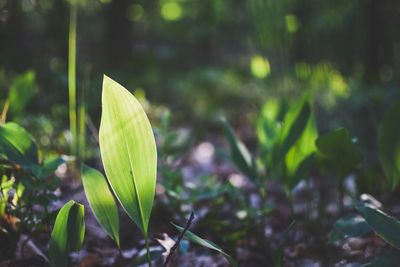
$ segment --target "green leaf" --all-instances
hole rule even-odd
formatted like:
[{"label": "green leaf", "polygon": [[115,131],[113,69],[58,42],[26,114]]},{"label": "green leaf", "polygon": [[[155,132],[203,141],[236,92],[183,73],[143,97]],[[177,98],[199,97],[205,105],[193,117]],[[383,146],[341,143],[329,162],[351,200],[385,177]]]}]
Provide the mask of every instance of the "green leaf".
[{"label": "green leaf", "polygon": [[321,136],[316,140],[317,152],[318,161],[325,170],[334,174],[338,176],[342,179],[348,174],[356,168],[356,166],[362,162],[362,157],[361,153],[358,148],[353,142],[347,130],[343,128],[340,128],[333,131],[327,133]]},{"label": "green leaf", "polygon": [[372,231],[371,227],[368,224],[365,220],[365,219],[359,216],[347,216],[349,217],[342,218],[335,222],[333,229],[330,234],[329,236],[329,240],[330,242],[334,242],[343,238],[348,237],[358,237],[368,233]]},{"label": "green leaf", "polygon": [[51,236],[49,247],[49,258],[50,262],[53,267],[68,267],[68,256],[70,252],[77,251],[81,249],[83,242],[85,230],[84,219],[84,206],[71,200],[62,207],[57,216]]},{"label": "green leaf", "polygon": [[276,99],[269,99],[263,106],[257,121],[256,129],[258,140],[263,149],[265,153],[268,153],[273,146],[275,142],[279,132],[280,128],[280,124],[278,118],[282,108],[280,102]]},{"label": "green leaf", "polygon": [[100,172],[94,169],[84,165],[82,165],[81,170],[82,181],[87,199],[92,210],[96,218],[99,223],[110,237],[115,241],[118,247],[120,246],[119,235],[119,223],[118,210],[113,196],[109,188],[105,178]]},{"label": "green leaf", "polygon": [[[237,266],[237,264],[230,255],[225,252],[217,245],[211,241],[202,238],[198,236],[192,232],[188,230],[186,231],[185,232],[184,237],[188,239],[190,241],[201,246],[211,249],[220,253],[225,257],[232,266]],[[171,224],[179,231],[181,232],[185,229],[173,223]]]},{"label": "green leaf", "polygon": [[283,158],[290,149],[297,141],[301,136],[307,125],[311,113],[311,109],[308,100],[308,94],[303,99],[294,105],[285,116],[283,129],[281,137],[281,154]]},{"label": "green leaf", "polygon": [[393,190],[400,181],[400,125],[398,120],[398,116],[400,113],[400,103],[397,103],[388,110],[385,115],[379,129],[378,138],[378,147],[379,157],[383,167],[386,176],[392,189]]},{"label": "green leaf", "polygon": [[2,218],[5,213],[7,204],[9,200],[8,198],[9,196],[9,192],[12,188],[15,182],[15,178],[13,177],[9,179],[6,175],[3,175],[0,180],[0,218]]},{"label": "green leaf", "polygon": [[38,164],[38,151],[36,143],[33,137],[22,127],[15,123],[10,122],[0,126],[0,156],[13,163],[21,165],[26,168],[31,168],[37,164]]},{"label": "green leaf", "polygon": [[21,116],[25,108],[29,101],[35,93],[36,89],[35,78],[35,73],[32,71],[28,71],[16,78],[13,82],[10,89],[8,99],[10,107],[10,111],[13,115],[17,116]]},{"label": "green leaf", "polygon": [[[289,167],[289,174],[294,175],[295,171],[302,161],[309,155],[308,151],[310,144],[304,142],[308,141],[307,138],[311,139],[314,138],[315,125],[310,122],[311,110],[309,102],[309,95],[307,92],[301,99],[292,106],[286,114],[283,121],[283,126],[279,131],[277,139],[272,149],[272,153],[270,159],[270,166],[276,175],[283,177],[287,176],[286,171],[287,164]],[[305,152],[307,155],[300,159],[297,154],[306,147]],[[300,140],[306,130],[308,130],[307,135],[305,135],[303,141]]]},{"label": "green leaf", "polygon": [[238,169],[244,174],[254,181],[257,177],[257,175],[254,160],[245,145],[242,143],[226,120],[222,118],[222,122],[224,127],[224,133],[230,147],[230,155],[231,159]]},{"label": "green leaf", "polygon": [[151,126],[147,117],[143,109],[140,104],[134,96],[122,86],[106,76],[104,76],[102,98],[102,112],[100,129],[99,133],[101,154],[107,178],[115,194],[122,206],[130,217],[147,236],[148,224],[153,204],[155,191],[157,163],[157,154],[155,141]]},{"label": "green leaf", "polygon": [[51,157],[47,159],[46,159],[36,172],[37,177],[41,178],[45,178],[53,174],[61,164],[65,163],[65,160],[61,157]]},{"label": "green leaf", "polygon": [[291,148],[286,155],[285,160],[286,175],[288,179],[285,183],[288,188],[292,188],[302,179],[306,178],[307,174],[313,161],[314,152],[316,151],[315,142],[318,137],[316,126],[315,118],[312,116],[310,116],[306,127],[301,135],[294,144]]},{"label": "green leaf", "polygon": [[356,206],[357,211],[361,214],[371,228],[384,240],[392,246],[400,250],[400,223],[397,219],[393,217],[388,215],[382,211],[378,209],[371,206],[363,205],[361,206]]}]

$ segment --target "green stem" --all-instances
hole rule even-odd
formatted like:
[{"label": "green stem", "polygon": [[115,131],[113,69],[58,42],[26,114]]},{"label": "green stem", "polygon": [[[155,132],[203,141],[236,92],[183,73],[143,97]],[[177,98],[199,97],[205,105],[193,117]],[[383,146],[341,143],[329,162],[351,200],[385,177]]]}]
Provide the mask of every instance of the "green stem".
[{"label": "green stem", "polygon": [[69,109],[70,129],[72,137],[71,148],[71,153],[76,154],[78,149],[77,146],[77,127],[76,92],[76,39],[77,17],[77,9],[76,4],[71,4],[70,9],[69,39],[68,56],[68,81],[69,103]]},{"label": "green stem", "polygon": [[152,267],[152,261],[150,253],[150,249],[149,244],[148,235],[145,231],[144,235],[145,239],[146,252],[147,254],[148,266],[151,267]]}]

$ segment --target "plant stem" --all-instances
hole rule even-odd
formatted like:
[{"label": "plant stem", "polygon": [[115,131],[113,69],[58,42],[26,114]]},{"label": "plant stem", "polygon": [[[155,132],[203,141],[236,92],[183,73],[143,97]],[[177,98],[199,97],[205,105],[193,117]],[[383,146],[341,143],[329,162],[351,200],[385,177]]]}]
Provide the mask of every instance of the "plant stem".
[{"label": "plant stem", "polygon": [[192,223],[195,217],[194,212],[192,211],[188,220],[185,227],[178,237],[177,241],[175,243],[171,249],[169,254],[168,255],[164,264],[163,267],[167,267],[170,260],[175,252],[175,251],[179,245],[186,231],[188,230]]},{"label": "plant stem", "polygon": [[144,233],[145,240],[146,252],[147,256],[148,264],[149,267],[152,267],[152,261],[150,251],[148,236],[147,232]]},{"label": "plant stem", "polygon": [[339,213],[342,214],[343,214],[344,210],[344,179],[339,179],[338,191],[339,197]]},{"label": "plant stem", "polygon": [[76,154],[78,149],[77,142],[77,121],[76,98],[76,39],[77,17],[77,8],[76,4],[70,4],[70,14],[69,35],[68,58],[68,81],[69,103],[69,109],[70,129],[72,137],[71,148],[71,153]]}]

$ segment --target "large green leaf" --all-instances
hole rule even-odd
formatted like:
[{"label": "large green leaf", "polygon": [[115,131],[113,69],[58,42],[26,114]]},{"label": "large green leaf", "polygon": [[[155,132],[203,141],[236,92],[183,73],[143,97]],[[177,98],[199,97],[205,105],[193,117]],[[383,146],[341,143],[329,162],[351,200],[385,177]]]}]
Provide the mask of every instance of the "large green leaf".
[{"label": "large green leaf", "polygon": [[15,123],[10,122],[0,126],[0,157],[2,157],[13,163],[21,165],[26,168],[31,168],[37,164],[38,164],[38,151],[36,143],[33,137],[22,127]]},{"label": "large green leaf", "polygon": [[90,206],[96,218],[99,223],[110,237],[116,242],[117,246],[121,245],[120,244],[119,239],[119,223],[118,210],[114,199],[106,181],[105,177],[98,171],[94,169],[84,165],[81,168],[81,172],[82,180],[86,196]]},{"label": "large green leaf", "polygon": [[81,249],[83,242],[85,230],[84,219],[84,206],[71,200],[62,207],[57,216],[51,236],[49,247],[49,258],[50,262],[53,267],[68,267],[68,256],[70,252],[77,251]]},{"label": "large green leaf", "polygon": [[400,124],[398,119],[400,112],[400,103],[397,103],[388,110],[385,115],[379,129],[378,140],[378,150],[380,159],[387,178],[392,189],[399,183],[400,179]]},{"label": "large green leaf", "polygon": [[339,176],[339,178],[344,178],[348,174],[355,169],[357,165],[361,163],[362,159],[362,155],[357,146],[353,142],[347,130],[343,128],[340,128],[333,131],[327,133],[319,137],[316,141],[318,161],[325,170]]},{"label": "large green leaf", "polygon": [[256,179],[257,175],[255,166],[254,161],[250,153],[246,147],[236,135],[234,131],[225,119],[223,117],[222,121],[224,128],[224,133],[230,147],[230,155],[231,159],[238,169],[244,174],[254,181]]},{"label": "large green leaf", "polygon": [[[211,241],[202,238],[198,236],[192,232],[188,230],[186,230],[184,234],[184,237],[188,239],[190,241],[197,244],[202,246],[216,251],[222,254],[228,261],[232,266],[237,266],[237,264],[229,254],[228,254],[221,248],[217,245]],[[172,224],[178,231],[183,232],[184,228],[173,223]]]},{"label": "large green leaf", "polygon": [[100,129],[99,133],[101,154],[107,178],[116,196],[127,213],[134,222],[147,234],[148,224],[154,199],[156,180],[157,158],[156,146],[151,126],[143,109],[135,97],[123,87],[108,77],[104,75],[102,98],[102,113]]},{"label": "large green leaf", "polygon": [[388,243],[400,250],[400,222],[395,218],[374,207],[365,205],[361,205],[356,207],[357,211],[361,214],[371,228],[383,239]]}]

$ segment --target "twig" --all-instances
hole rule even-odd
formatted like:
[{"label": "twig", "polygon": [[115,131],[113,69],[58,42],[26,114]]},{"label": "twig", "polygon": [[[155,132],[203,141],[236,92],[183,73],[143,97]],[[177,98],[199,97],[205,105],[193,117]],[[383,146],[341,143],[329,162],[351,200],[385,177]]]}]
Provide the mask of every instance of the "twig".
[{"label": "twig", "polygon": [[1,123],[5,124],[6,122],[7,114],[9,107],[9,100],[7,100],[4,105],[1,115]]},{"label": "twig", "polygon": [[170,260],[175,252],[175,251],[179,245],[185,233],[189,228],[193,221],[195,217],[194,212],[192,211],[188,220],[185,226],[185,227],[178,237],[177,241],[175,243],[171,249],[169,254],[168,255],[164,264],[163,267],[167,267]]}]

